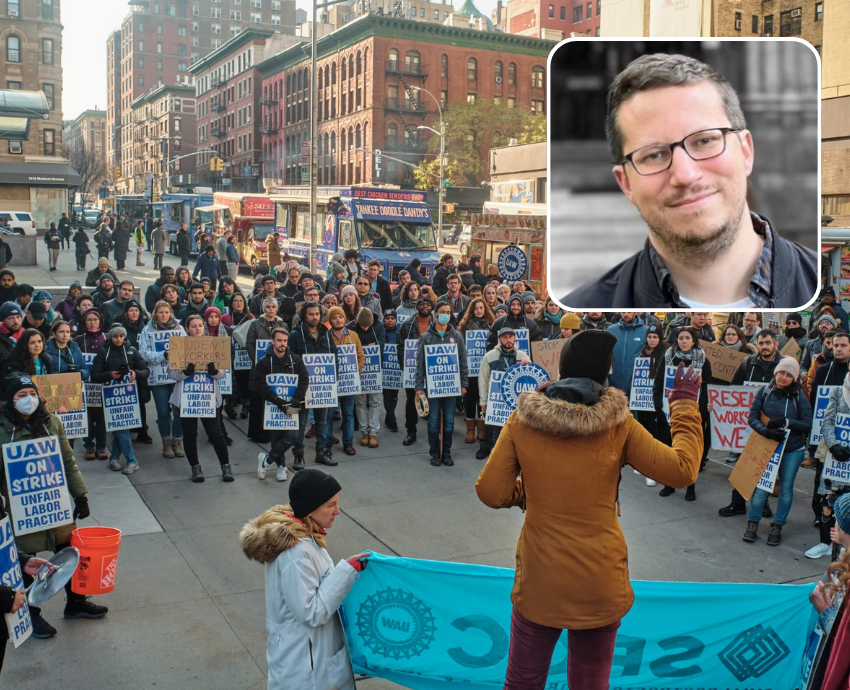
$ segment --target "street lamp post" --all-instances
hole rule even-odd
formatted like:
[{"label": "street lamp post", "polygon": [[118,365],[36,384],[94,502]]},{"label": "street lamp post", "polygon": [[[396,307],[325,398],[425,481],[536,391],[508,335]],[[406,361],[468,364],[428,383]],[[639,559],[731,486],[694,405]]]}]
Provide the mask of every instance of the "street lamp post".
[{"label": "street lamp post", "polygon": [[439,111],[440,121],[440,132],[438,133],[430,127],[424,126],[417,127],[417,129],[428,129],[436,134],[440,137],[439,181],[438,194],[438,235],[442,237],[443,222],[442,224],[443,210],[444,178],[444,135],[445,133],[442,109],[439,100],[429,91],[421,87],[411,86],[410,88],[415,90],[424,92],[428,94],[434,99]]}]

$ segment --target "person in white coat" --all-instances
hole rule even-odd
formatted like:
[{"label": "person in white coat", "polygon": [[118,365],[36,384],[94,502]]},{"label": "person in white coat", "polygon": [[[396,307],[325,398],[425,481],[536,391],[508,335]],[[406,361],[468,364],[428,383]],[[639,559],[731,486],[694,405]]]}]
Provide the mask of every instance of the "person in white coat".
[{"label": "person in white coat", "polygon": [[289,486],[290,505],[275,506],[245,525],[240,534],[240,543],[247,557],[265,565],[266,624],[269,635],[267,646],[268,690],[355,690],[354,676],[338,610],[366,563],[367,552],[340,561],[335,567],[326,549],[326,535],[339,513],[339,496],[341,488],[336,479],[319,469],[303,469],[293,476]]}]

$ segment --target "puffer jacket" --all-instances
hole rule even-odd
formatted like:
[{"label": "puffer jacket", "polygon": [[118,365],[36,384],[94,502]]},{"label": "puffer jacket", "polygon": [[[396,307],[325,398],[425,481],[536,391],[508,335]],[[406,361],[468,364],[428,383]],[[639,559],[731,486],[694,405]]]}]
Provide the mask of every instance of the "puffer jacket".
[{"label": "puffer jacket", "polygon": [[254,358],[257,340],[272,340],[271,332],[276,328],[286,328],[286,324],[280,317],[276,317],[271,323],[264,316],[252,320],[246,335],[246,348],[253,362]]},{"label": "puffer jacket", "polygon": [[298,376],[298,384],[292,398],[287,403],[293,407],[299,407],[304,401],[309,383],[309,378],[307,370],[300,357],[288,349],[280,359],[271,351],[258,361],[253,371],[249,387],[251,391],[258,393],[265,401],[274,402],[278,397],[268,384],[266,376],[272,374],[294,374]]},{"label": "puffer jacket", "polygon": [[52,338],[47,342],[46,353],[52,365],[52,372],[57,374],[62,373],[68,373],[70,365],[74,367],[80,372],[83,381],[88,381],[90,374],[90,369],[83,358],[79,345],[71,339],[66,347],[60,350],[55,340]]},{"label": "puffer jacket", "polygon": [[785,418],[787,426],[790,431],[786,444],[785,451],[792,452],[801,449],[807,444],[812,425],[812,409],[804,393],[797,383],[793,384],[793,388],[789,390],[780,389],[773,382],[756,391],[750,410],[748,422],[750,427],[762,436],[767,436],[768,428],[761,420],[762,412],[768,419],[779,418]]},{"label": "puffer jacket", "polygon": [[420,337],[417,352],[417,360],[415,383],[415,391],[426,391],[426,376],[425,347],[429,345],[456,344],[458,355],[460,382],[462,388],[468,387],[468,368],[466,344],[463,335],[455,328],[451,324],[447,325],[445,333],[441,335],[436,329],[436,323],[432,323],[429,327]]}]

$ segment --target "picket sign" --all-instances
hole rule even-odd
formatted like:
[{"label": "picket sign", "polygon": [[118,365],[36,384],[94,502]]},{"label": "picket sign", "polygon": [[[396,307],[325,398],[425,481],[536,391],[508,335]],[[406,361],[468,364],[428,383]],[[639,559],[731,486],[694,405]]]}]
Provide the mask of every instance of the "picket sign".
[{"label": "picket sign", "polygon": [[339,344],[337,348],[338,371],[337,378],[337,392],[339,396],[355,395],[361,393],[361,380],[357,358],[356,345],[352,344]]},{"label": "picket sign", "polygon": [[513,410],[504,400],[502,393],[502,380],[504,376],[504,372],[498,371],[491,371],[485,419],[485,424],[495,426],[504,426],[508,418]]},{"label": "picket sign", "polygon": [[181,402],[180,413],[181,417],[194,418],[215,418],[217,409],[215,391],[215,381],[207,372],[195,373],[180,382],[181,388]]},{"label": "picket sign", "polygon": [[629,407],[630,410],[644,411],[654,411],[653,392],[653,381],[650,375],[650,358],[646,357],[637,357],[635,361],[630,392]]},{"label": "picket sign", "polygon": [[309,376],[309,383],[305,400],[305,408],[309,409],[318,408],[337,408],[338,402],[336,368],[336,357],[332,354],[303,354],[302,359]]},{"label": "picket sign", "polygon": [[478,377],[480,370],[481,362],[486,352],[487,341],[489,334],[489,330],[468,330],[465,335],[467,349],[468,375],[471,377]]},{"label": "picket sign", "polygon": [[130,430],[142,425],[137,382],[130,383],[128,374],[122,381],[111,384],[104,384],[102,388],[102,394],[106,431]]},{"label": "picket sign", "polygon": [[428,398],[456,397],[461,395],[461,385],[457,342],[444,344],[426,345],[424,353],[425,358],[426,380]]},{"label": "picket sign", "polygon": [[[170,378],[168,361],[167,360],[153,364],[150,364],[149,368],[150,372],[148,382],[149,386],[155,386],[173,384],[174,380]],[[159,353],[169,353],[169,348],[170,338],[174,336],[180,336],[184,334],[178,330],[167,330],[165,331],[153,331],[151,334],[155,351]]]},{"label": "picket sign", "polygon": [[383,389],[388,390],[402,390],[402,372],[399,363],[397,353],[398,345],[388,343],[384,345],[384,350],[382,364],[382,377]]},{"label": "picket sign", "polygon": [[[5,517],[0,520],[0,582],[14,590],[20,590],[25,587],[10,519]],[[16,612],[5,614],[4,616],[9,638],[13,643],[14,648],[19,647],[32,633],[32,623],[28,604],[25,599],[24,605]]]},{"label": "picket sign", "polygon": [[[264,401],[263,429],[268,430],[282,431],[299,430],[299,417],[298,412],[286,414],[269,401]],[[266,380],[271,389],[281,398],[285,401],[290,402],[298,386],[298,374],[267,374]]]},{"label": "picket sign", "polygon": [[841,386],[818,386],[812,418],[812,427],[810,435],[809,444],[815,446],[819,445],[822,438],[822,434],[821,429],[826,410],[829,403],[829,399],[831,392]]},{"label": "picket sign", "polygon": [[403,387],[406,389],[415,387],[416,367],[419,339],[410,339],[405,341],[404,352]]},{"label": "picket sign", "polygon": [[361,381],[361,394],[377,393],[381,393],[382,389],[382,371],[381,352],[380,345],[376,343],[362,346],[362,350],[364,355],[365,360],[363,370],[360,377]]},{"label": "picket sign", "polygon": [[[94,407],[99,408],[103,406],[102,399],[102,384],[94,383],[90,381],[85,381],[84,386],[85,404],[88,409]],[[97,354],[89,353],[82,353],[82,356],[90,370]]]},{"label": "picket sign", "polygon": [[[832,486],[850,484],[850,461],[844,462],[837,462],[829,450],[824,460],[824,464],[822,474],[822,481],[827,478],[832,482]],[[844,414],[836,414],[835,432],[836,440],[843,446],[850,447],[850,415]]]}]

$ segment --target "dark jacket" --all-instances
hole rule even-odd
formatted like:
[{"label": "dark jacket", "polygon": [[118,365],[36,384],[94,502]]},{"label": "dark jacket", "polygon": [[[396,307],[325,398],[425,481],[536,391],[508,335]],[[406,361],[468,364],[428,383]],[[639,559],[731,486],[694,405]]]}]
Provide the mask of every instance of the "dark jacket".
[{"label": "dark jacket", "polygon": [[279,359],[271,350],[258,361],[253,371],[252,378],[250,384],[250,390],[260,395],[265,400],[273,403],[280,399],[267,383],[266,376],[270,374],[296,374],[298,378],[298,385],[290,401],[283,401],[294,407],[299,407],[304,401],[309,383],[309,378],[307,370],[301,358],[288,348],[283,357]]},{"label": "dark jacket", "polygon": [[420,336],[417,318],[418,315],[413,315],[405,321],[399,328],[397,342],[397,358],[401,369],[404,370],[404,353],[407,340],[419,340]]},{"label": "dark jacket", "polygon": [[[5,401],[6,395],[5,380],[12,372],[19,371],[19,367],[12,362],[10,358],[5,358],[0,366],[0,395]],[[44,350],[38,357],[44,370],[44,374],[54,374],[51,358]]]},{"label": "dark jacket", "polygon": [[799,385],[796,381],[790,394],[772,384],[759,388],[755,395],[750,409],[748,422],[750,427],[762,436],[767,436],[768,428],[761,420],[762,411],[768,419],[779,418],[785,418],[791,432],[786,443],[785,452],[791,452],[803,448],[808,442],[809,433],[812,426],[812,408]]},{"label": "dark jacket", "polygon": [[191,239],[187,231],[181,228],[176,234],[176,238],[175,239],[177,247],[177,251],[179,255],[184,255],[188,256],[190,253],[191,243]]},{"label": "dark jacket", "polygon": [[447,286],[448,275],[455,271],[450,271],[444,264],[440,263],[434,270],[432,282],[432,288],[437,297],[440,297],[448,291]]},{"label": "dark jacket", "polygon": [[45,243],[48,248],[60,249],[62,242],[62,236],[59,230],[55,228],[52,228],[45,233],[44,240]]},{"label": "dark jacket", "polygon": [[449,323],[444,334],[440,335],[436,329],[436,324],[432,323],[428,329],[421,335],[417,355],[417,360],[415,383],[415,390],[426,390],[426,375],[425,346],[456,343],[458,355],[460,386],[465,389],[468,385],[468,368],[466,347],[464,336]]},{"label": "dark jacket", "polygon": [[83,228],[79,228],[74,235],[72,239],[76,246],[76,252],[80,254],[87,254],[89,251],[89,237]]},{"label": "dark jacket", "polygon": [[[92,300],[95,307],[101,309],[104,304],[116,298],[118,294],[117,281],[116,282],[111,293],[107,294],[99,287],[92,292]],[[110,325],[107,321],[103,323],[107,326]]]},{"label": "dark jacket", "polygon": [[390,283],[385,278],[378,276],[376,280],[376,292],[380,299],[381,306],[384,311],[395,308]]},{"label": "dark jacket", "polygon": [[0,269],[5,268],[12,259],[13,253],[9,244],[4,240],[0,237]]},{"label": "dark jacket", "polygon": [[130,238],[131,234],[130,233],[129,223],[125,220],[123,223],[119,223],[113,233],[114,253],[116,260],[125,260],[129,246]]},{"label": "dark jacket", "polygon": [[[145,293],[144,304],[145,308],[148,313],[152,313],[154,309],[156,302],[162,299],[161,292],[164,285],[159,277],[155,282],[148,287]],[[179,302],[185,302],[187,298],[186,292],[182,287],[174,285],[177,289]]]},{"label": "dark jacket", "polygon": [[211,306],[208,300],[205,298],[199,307],[190,300],[185,307],[176,314],[176,318],[183,324],[187,318],[193,314],[197,314],[203,317],[207,309]]},{"label": "dark jacket", "polygon": [[[95,267],[87,273],[85,284],[88,287],[95,287],[99,284],[97,282],[102,273],[96,265]],[[110,267],[105,273],[111,275],[115,284],[118,284],[118,279],[114,271]]]},{"label": "dark jacket", "polygon": [[55,340],[51,338],[47,343],[45,351],[50,360],[53,373],[67,373],[74,368],[81,373],[82,380],[87,381],[90,375],[90,371],[82,356],[81,349],[72,339],[65,348],[60,350]]},{"label": "dark jacket", "polygon": [[498,331],[504,326],[510,327],[516,329],[527,328],[529,332],[529,342],[534,342],[543,340],[539,325],[534,320],[523,313],[515,318],[509,312],[507,315],[497,318],[494,322],[490,330],[490,335],[488,336],[487,349],[489,350],[497,346],[498,342]]},{"label": "dark jacket", "polygon": [[[256,317],[262,316],[264,312],[263,307],[264,300],[270,298],[264,291],[253,297],[249,298],[248,307],[249,311]],[[281,301],[284,295],[277,289],[272,297],[278,301],[278,311],[280,311]]]},{"label": "dark jacket", "polygon": [[[597,280],[582,286],[562,298],[561,303],[573,308],[602,308],[631,309],[640,308],[677,309],[682,308],[665,295],[658,282],[649,254],[647,241],[645,248],[607,272]],[[800,307],[812,299],[820,282],[817,255],[811,250],[800,245],[784,239],[774,232],[774,253],[772,269],[773,280],[769,306],[787,309]]]},{"label": "dark jacket", "polygon": [[818,386],[842,386],[848,373],[848,363],[841,363],[834,360],[823,364],[818,367],[813,380],[810,386],[810,405],[814,408],[817,395]]},{"label": "dark jacket", "polygon": [[412,280],[417,283],[421,286],[427,284],[427,281],[420,271],[421,265],[419,268],[415,268],[408,264],[404,269],[409,273]]},{"label": "dark jacket", "polygon": [[199,273],[202,278],[207,277],[216,282],[221,277],[219,260],[214,252],[211,256],[206,252],[199,255],[192,276],[193,278],[197,278]]},{"label": "dark jacket", "polygon": [[130,346],[125,342],[121,349],[107,342],[97,354],[92,365],[90,378],[93,383],[107,383],[112,381],[112,371],[119,370],[122,366],[127,365],[132,370],[136,372],[139,391],[147,387],[147,380],[150,372],[149,366],[141,356],[136,348]]},{"label": "dark jacket", "polygon": [[[653,397],[659,428],[666,427],[661,435],[669,439],[670,431],[663,409],[664,386],[666,373],[665,368],[664,358],[658,367],[653,384]],[[708,401],[707,385],[712,379],[712,372],[710,363],[706,358],[701,371],[702,381],[698,401],[700,413],[703,420],[707,420],[709,415],[707,407]],[[684,361],[674,355],[670,365],[677,366]],[[687,369],[689,362],[684,362]]]},{"label": "dark jacket", "polygon": [[377,344],[380,346],[381,351],[383,351],[383,347],[386,342],[386,331],[383,325],[380,321],[376,321],[368,329],[363,329],[357,324],[356,320],[352,320],[345,326],[349,331],[357,335],[362,346]]},{"label": "dark jacket", "polygon": [[773,379],[775,369],[782,357],[777,351],[772,360],[765,362],[758,353],[750,356],[745,360],[741,362],[733,377],[732,385],[744,385],[745,382],[756,382],[769,383]]},{"label": "dark jacket", "polygon": [[[691,326],[691,317],[687,314],[682,314],[675,318],[668,326],[665,337],[668,343],[675,343],[679,331],[683,328]],[[716,342],[716,337],[712,328],[707,322],[700,329],[698,335],[698,339],[710,342]]]},{"label": "dark jacket", "polygon": [[306,354],[332,354],[336,355],[337,349],[336,344],[330,331],[321,323],[318,326],[317,338],[310,337],[306,325],[302,322],[295,327],[290,334],[289,346],[293,353],[303,357]]}]

